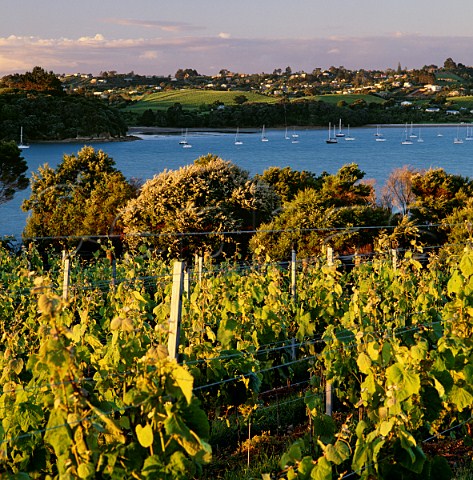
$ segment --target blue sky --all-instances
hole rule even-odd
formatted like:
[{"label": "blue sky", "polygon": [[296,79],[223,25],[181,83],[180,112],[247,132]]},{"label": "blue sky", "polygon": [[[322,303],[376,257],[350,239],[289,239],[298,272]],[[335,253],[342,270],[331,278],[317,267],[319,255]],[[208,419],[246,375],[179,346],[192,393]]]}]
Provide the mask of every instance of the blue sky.
[{"label": "blue sky", "polygon": [[57,73],[98,73],[104,70],[115,70],[121,73],[172,75],[180,68],[193,68],[204,74],[216,74],[223,68],[237,72],[253,73],[268,72],[289,66],[295,71],[312,71],[315,67],[344,66],[351,69],[364,68],[397,68],[398,63],[409,68],[432,64],[441,65],[448,56],[466,65],[473,65],[473,0],[395,0],[333,0],[329,2],[316,0],[155,0],[82,0],[74,1],[42,0],[17,0],[2,6],[0,17],[0,75],[30,70],[37,65]]}]

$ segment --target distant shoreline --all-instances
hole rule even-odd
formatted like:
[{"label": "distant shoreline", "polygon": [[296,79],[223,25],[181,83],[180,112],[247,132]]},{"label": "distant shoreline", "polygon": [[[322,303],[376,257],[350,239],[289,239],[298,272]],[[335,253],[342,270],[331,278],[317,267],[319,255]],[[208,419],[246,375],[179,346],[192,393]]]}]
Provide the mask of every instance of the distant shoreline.
[{"label": "distant shoreline", "polygon": [[[29,143],[34,144],[59,143],[70,144],[76,143],[83,144],[94,143],[123,142],[141,140],[138,135],[151,135],[164,134],[177,135],[182,134],[184,128],[170,127],[146,127],[130,127],[127,132],[127,136],[117,137],[79,137],[62,139],[46,140],[40,140]],[[201,132],[206,133],[235,133],[236,127],[209,128],[194,127],[186,129],[188,132],[193,133]],[[413,124],[414,127],[429,128],[450,127],[471,125],[463,122],[457,123],[453,122],[451,123],[417,123]],[[386,128],[399,128],[406,124],[368,124],[353,128],[372,129],[377,127]],[[320,126],[295,126],[299,131],[326,130],[328,127]],[[239,128],[239,134],[251,134],[260,132],[261,128]],[[284,130],[286,127],[273,127],[269,130]]]},{"label": "distant shoreline", "polygon": [[[130,127],[128,130],[128,135],[132,137],[141,134],[145,135],[160,134],[182,134],[184,128],[164,127]],[[187,128],[187,132],[200,132],[235,133],[237,127],[208,128],[195,127],[193,128]],[[430,128],[447,127],[453,127],[461,125],[471,125],[466,123],[453,123],[413,123],[414,127]],[[403,122],[402,124],[369,124],[352,128],[361,128],[366,129],[379,127],[386,128],[397,128],[405,126]],[[327,126],[295,126],[296,129],[301,130],[326,130]],[[257,133],[262,130],[259,128],[239,128],[239,133]],[[284,130],[286,127],[272,127],[268,130]],[[292,125],[290,129],[294,128]]]}]

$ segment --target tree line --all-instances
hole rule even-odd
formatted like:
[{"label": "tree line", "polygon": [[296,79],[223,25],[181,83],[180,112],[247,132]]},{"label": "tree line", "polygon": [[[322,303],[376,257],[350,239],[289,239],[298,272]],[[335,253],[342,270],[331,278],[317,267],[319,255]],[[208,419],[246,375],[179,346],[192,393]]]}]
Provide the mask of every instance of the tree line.
[{"label": "tree line", "polygon": [[127,126],[121,114],[99,99],[80,95],[68,94],[63,92],[61,83],[52,72],[46,72],[38,66],[31,72],[7,76],[2,78],[0,82],[0,140],[19,140],[20,128],[23,127],[25,141],[42,141],[61,140],[80,137],[98,137],[105,138],[126,136]]},{"label": "tree line", "polygon": [[185,109],[179,102],[166,109],[147,109],[140,115],[124,112],[129,124],[141,126],[147,126],[183,128],[204,128],[247,127],[260,128],[263,124],[269,127],[283,127],[287,125],[310,126],[326,126],[330,122],[335,123],[342,117],[344,123],[354,127],[369,124],[402,124],[408,122],[422,123],[445,122],[457,122],[462,119],[437,112],[433,114],[417,108],[408,108],[401,106],[390,100],[385,102],[369,101],[362,99],[357,100],[350,104],[342,100],[335,104],[317,100],[298,99],[300,100],[288,102],[283,100],[277,104],[257,103],[244,103],[233,105],[226,105],[219,103],[211,105],[204,105],[200,108],[195,110]]},{"label": "tree line", "polygon": [[42,245],[63,248],[75,240],[66,237],[107,237],[114,240],[116,247],[132,252],[145,248],[164,258],[192,259],[196,253],[223,258],[251,259],[256,257],[284,260],[290,257],[291,250],[296,249],[300,257],[320,256],[329,245],[341,254],[369,253],[379,248],[409,248],[413,245],[438,245],[464,242],[470,239],[473,213],[473,181],[465,177],[450,174],[442,169],[419,171],[406,167],[393,170],[378,199],[372,184],[364,180],[364,172],[355,164],[346,164],[335,174],[296,171],[289,168],[272,167],[251,178],[249,173],[231,162],[210,154],[198,158],[191,164],[176,170],[167,170],[144,182],[126,179],[106,152],[87,146],[75,154],[64,155],[62,162],[54,169],[45,165],[32,175],[30,198],[23,202],[23,209],[30,213],[23,235],[25,241],[36,240]]}]

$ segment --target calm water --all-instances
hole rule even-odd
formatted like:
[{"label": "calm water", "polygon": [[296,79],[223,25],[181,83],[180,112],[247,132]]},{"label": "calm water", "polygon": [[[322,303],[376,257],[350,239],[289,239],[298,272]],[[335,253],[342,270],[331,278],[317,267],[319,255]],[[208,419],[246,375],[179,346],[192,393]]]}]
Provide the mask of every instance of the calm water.
[{"label": "calm water", "polygon": [[[412,138],[412,145],[401,145],[406,136],[405,127],[381,127],[386,141],[382,142],[375,141],[376,128],[350,129],[350,136],[355,137],[355,141],[346,141],[340,137],[337,144],[326,144],[327,130],[292,130],[288,131],[289,140],[285,139],[285,132],[280,130],[266,130],[267,142],[261,142],[261,133],[240,134],[241,145],[234,145],[235,133],[189,133],[187,139],[192,148],[183,148],[179,145],[180,135],[142,135],[142,141],[109,143],[93,143],[94,148],[103,150],[115,160],[116,166],[125,176],[148,179],[165,169],[175,169],[191,163],[199,156],[211,153],[233,162],[253,175],[262,172],[270,166],[289,167],[295,170],[307,170],[318,174],[322,172],[335,173],[345,164],[355,162],[366,173],[365,179],[375,179],[377,191],[381,188],[389,174],[396,168],[409,165],[416,169],[443,168],[448,172],[473,178],[473,141],[464,140],[463,144],[454,144],[453,140],[458,135],[464,139],[467,135],[466,126],[418,127],[414,125],[413,132],[418,138]],[[64,154],[76,154],[84,144],[63,144],[43,144],[33,145],[22,153],[29,165],[29,175],[46,162],[53,168],[60,163]],[[17,194],[13,200],[0,206],[0,235],[20,236],[25,224],[27,214],[21,211],[21,202],[31,194],[28,189]],[[293,143],[293,133],[298,134],[297,143]],[[417,142],[420,137],[424,142]]]}]

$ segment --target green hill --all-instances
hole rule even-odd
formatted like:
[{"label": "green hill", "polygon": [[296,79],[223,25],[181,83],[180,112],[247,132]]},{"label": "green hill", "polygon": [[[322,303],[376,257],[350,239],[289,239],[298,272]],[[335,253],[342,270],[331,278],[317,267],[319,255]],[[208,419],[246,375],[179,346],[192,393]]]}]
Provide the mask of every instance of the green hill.
[{"label": "green hill", "polygon": [[139,98],[137,102],[127,107],[126,110],[136,113],[141,113],[146,110],[151,109],[166,109],[177,103],[181,104],[183,109],[192,110],[198,109],[204,105],[211,105],[218,102],[228,105],[236,105],[235,98],[243,95],[248,99],[247,103],[276,103],[281,100],[276,97],[270,97],[254,92],[234,91],[201,90],[197,89],[185,89],[181,90],[175,90],[146,94]]}]

